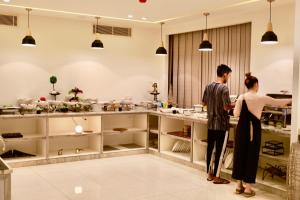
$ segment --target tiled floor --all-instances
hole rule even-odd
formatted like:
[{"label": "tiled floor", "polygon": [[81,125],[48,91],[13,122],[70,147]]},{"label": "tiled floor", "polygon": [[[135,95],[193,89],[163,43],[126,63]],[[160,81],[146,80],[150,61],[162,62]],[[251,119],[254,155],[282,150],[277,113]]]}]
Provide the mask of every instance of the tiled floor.
[{"label": "tiled floor", "polygon": [[[59,164],[21,168],[15,169],[12,178],[12,199],[15,200],[202,200],[230,200],[247,199],[234,194],[234,183],[227,185],[215,185],[206,181],[205,174],[196,170],[150,155],[138,155],[134,156],[111,158]],[[268,200],[279,200],[280,198],[264,192],[257,191],[257,196],[251,199]]]}]

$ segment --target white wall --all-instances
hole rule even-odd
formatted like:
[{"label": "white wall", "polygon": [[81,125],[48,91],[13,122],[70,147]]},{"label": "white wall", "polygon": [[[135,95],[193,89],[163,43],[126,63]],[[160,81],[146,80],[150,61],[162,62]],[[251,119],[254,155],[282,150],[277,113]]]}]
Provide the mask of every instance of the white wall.
[{"label": "white wall", "polygon": [[[102,35],[101,38],[105,46],[104,50],[94,50],[90,48],[91,43],[94,39],[92,32],[92,21],[84,21],[80,19],[66,19],[50,17],[32,16],[31,19],[32,33],[38,45],[36,48],[23,47],[20,43],[26,32],[26,16],[19,16],[19,27],[0,26],[0,85],[1,91],[0,104],[12,104],[16,102],[17,98],[47,96],[51,88],[49,81],[50,75],[55,75],[59,78],[55,88],[63,93],[60,98],[64,97],[70,89],[76,86],[80,88],[84,91],[84,97],[91,98],[99,98],[99,100],[106,100],[117,99],[127,96],[132,96],[136,102],[143,100],[153,98],[146,92],[151,90],[152,82],[158,82],[160,87],[164,87],[163,83],[164,63],[163,58],[155,56],[155,51],[160,42],[160,35],[159,26],[150,26],[134,24],[128,24],[128,26],[133,28],[132,37],[125,37]],[[112,24],[104,24],[106,25],[119,25],[117,22]]]},{"label": "white wall", "polygon": [[[60,98],[64,97],[70,88],[77,86],[83,89],[85,97],[91,98],[96,97],[102,100],[118,99],[127,96],[132,96],[137,101],[153,98],[147,92],[151,87],[152,82],[158,81],[163,100],[167,95],[167,58],[155,57],[155,51],[159,43],[159,26],[132,24],[126,25],[133,28],[133,34],[131,38],[104,35],[100,36],[106,48],[101,51],[96,51],[89,48],[94,38],[91,32],[92,22],[80,19],[67,19],[51,17],[32,16],[31,21],[33,35],[38,43],[37,48],[26,48],[21,45],[21,41],[26,32],[26,16],[19,16],[19,27],[0,26],[0,83],[1,91],[0,104],[13,104],[17,98],[47,96],[51,88],[48,78],[52,75],[58,75],[57,89],[63,93]],[[260,44],[260,38],[265,31],[268,18],[268,11],[267,6],[261,10],[253,12],[238,11],[222,14],[212,14],[209,19],[209,28],[231,25],[252,21],[251,72],[260,79],[261,93],[278,92],[283,89],[292,90],[293,46],[294,12],[294,5],[286,5],[273,8],[273,25],[281,43],[275,46],[265,46]],[[204,29],[205,22],[203,17],[197,17],[184,22],[177,22],[167,23],[164,28],[165,35]],[[107,25],[120,25],[117,21]]]},{"label": "white wall", "polygon": [[[225,14],[217,14],[211,13],[209,20],[209,28],[219,27],[248,22],[252,22],[252,32],[251,55],[251,64],[250,68],[252,73],[259,78],[260,84],[260,93],[264,94],[273,92],[277,93],[284,89],[292,92],[293,68],[293,49],[294,17],[294,5],[290,4],[282,6],[273,7],[273,24],[274,30],[278,36],[280,42],[278,45],[272,46],[261,45],[260,40],[263,34],[266,30],[268,19],[268,8],[261,10],[249,12],[248,13],[243,11],[238,12],[236,11]],[[205,19],[202,17],[198,17],[185,22],[166,24],[165,30],[166,34],[172,34],[205,29]]]}]

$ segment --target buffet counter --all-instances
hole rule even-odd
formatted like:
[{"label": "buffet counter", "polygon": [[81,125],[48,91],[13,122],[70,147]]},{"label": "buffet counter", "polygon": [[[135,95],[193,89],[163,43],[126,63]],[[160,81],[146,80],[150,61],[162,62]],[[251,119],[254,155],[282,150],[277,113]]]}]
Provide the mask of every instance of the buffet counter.
[{"label": "buffet counter", "polygon": [[[22,137],[8,137],[3,139],[7,147],[5,154],[1,155],[5,162],[12,167],[21,167],[74,161],[94,159],[117,156],[130,155],[141,153],[150,153],[199,169],[205,170],[206,163],[205,158],[206,151],[207,127],[207,120],[206,113],[200,113],[184,112],[180,114],[142,109],[138,110],[114,112],[105,111],[97,112],[81,112],[55,113],[0,115],[0,134],[9,134]],[[272,140],[283,141],[285,150],[284,155],[276,156],[260,153],[260,165],[264,168],[270,164],[276,165],[279,163],[287,167],[288,162],[290,145],[290,136],[291,132],[289,128],[277,128],[273,126],[267,126],[263,125],[262,143]],[[275,188],[279,195],[286,190],[286,180],[267,179],[259,183],[269,190]],[[0,190],[3,195],[2,188],[8,188],[7,184],[10,184],[10,175],[11,171],[6,164],[1,159],[0,166]],[[234,134],[238,119],[231,116],[230,122],[231,126],[229,137],[230,141],[234,140]],[[179,141],[186,147],[179,152],[174,152],[174,145]],[[231,171],[226,168],[221,171],[230,176]],[[0,200],[11,200],[5,198]]]},{"label": "buffet counter", "polygon": [[[133,114],[149,114],[168,117],[176,119],[181,120],[199,123],[207,123],[207,118],[205,113],[200,113],[188,115],[182,114],[178,114],[166,113],[158,111],[148,110],[132,110],[132,111],[110,112],[106,111],[98,112],[89,112],[67,113],[51,113],[33,114],[29,114],[19,115],[21,114],[13,115],[0,115],[0,119],[9,119],[32,118],[52,118],[75,117],[79,117],[100,116],[110,115]],[[273,126],[270,126],[262,125],[262,130],[266,132],[272,132],[283,135],[288,136],[289,136],[291,132],[291,128],[292,127],[288,126],[285,128],[277,128]],[[230,123],[232,126],[236,126],[238,122],[238,118],[232,117],[230,119]]]}]

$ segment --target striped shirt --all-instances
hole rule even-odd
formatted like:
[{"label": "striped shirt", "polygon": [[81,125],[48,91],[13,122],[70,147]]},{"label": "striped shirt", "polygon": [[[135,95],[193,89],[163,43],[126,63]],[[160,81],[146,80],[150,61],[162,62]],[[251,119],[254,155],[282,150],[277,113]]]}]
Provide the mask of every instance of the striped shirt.
[{"label": "striped shirt", "polygon": [[229,118],[228,111],[226,111],[223,107],[231,104],[228,87],[224,84],[214,82],[206,86],[203,97],[203,103],[207,105],[208,127],[209,130],[214,130],[225,131],[229,129]]}]

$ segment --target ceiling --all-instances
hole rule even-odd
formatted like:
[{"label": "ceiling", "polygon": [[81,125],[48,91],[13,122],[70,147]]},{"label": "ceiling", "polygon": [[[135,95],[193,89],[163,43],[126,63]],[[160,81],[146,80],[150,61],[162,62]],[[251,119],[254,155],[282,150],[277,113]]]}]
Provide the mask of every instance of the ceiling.
[{"label": "ceiling", "polygon": [[[148,0],[147,3],[142,4],[137,1],[139,0],[12,0],[8,3],[6,3],[2,0],[0,0],[0,12],[4,10],[18,10],[25,13],[24,8],[29,7],[33,8],[37,12],[49,13],[49,15],[62,15],[91,16],[100,16],[107,19],[132,20],[148,23],[156,23],[162,21],[168,21],[198,15],[206,11],[213,12],[219,12],[223,10],[236,9],[245,9],[250,7],[255,9],[260,8],[266,8],[267,4],[266,0]],[[281,4],[294,1],[295,0],[277,0],[274,4]],[[133,18],[128,18],[128,14],[133,15]],[[143,20],[143,17],[148,18]]]}]

